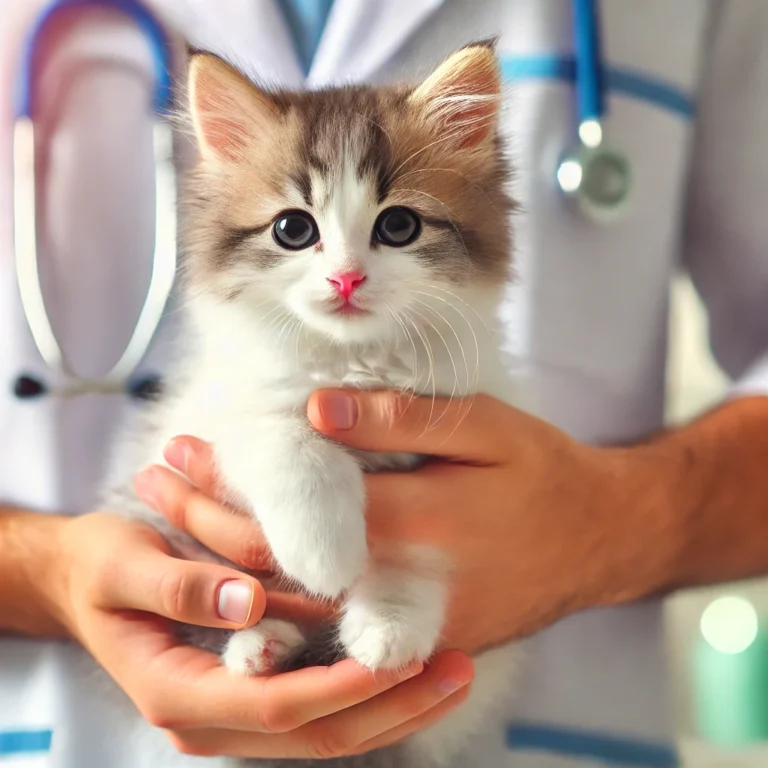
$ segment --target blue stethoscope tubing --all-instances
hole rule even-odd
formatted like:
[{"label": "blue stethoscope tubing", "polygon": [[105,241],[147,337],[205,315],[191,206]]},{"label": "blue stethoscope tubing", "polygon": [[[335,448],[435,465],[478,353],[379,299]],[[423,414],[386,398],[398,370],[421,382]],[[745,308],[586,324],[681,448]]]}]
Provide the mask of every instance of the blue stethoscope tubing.
[{"label": "blue stethoscope tubing", "polygon": [[603,73],[599,18],[595,0],[573,0],[574,48],[576,66],[578,111],[580,118],[580,123],[586,120],[601,120],[604,113],[604,89],[602,81]]},{"label": "blue stethoscope tubing", "polygon": [[[94,392],[107,393],[123,392],[148,350],[159,325],[175,281],[177,264],[176,221],[176,179],[173,158],[173,138],[168,116],[172,98],[171,74],[172,66],[172,45],[159,21],[138,0],[53,0],[39,15],[26,37],[16,78],[13,162],[13,204],[15,267],[22,307],[35,344],[45,364],[52,370],[62,372],[66,384],[55,391],[58,395],[75,396]],[[156,80],[153,109],[156,118],[153,130],[156,195],[155,246],[150,283],[144,303],[130,339],[120,358],[108,373],[97,379],[79,376],[67,361],[54,332],[43,298],[37,252],[35,145],[35,110],[34,87],[36,59],[40,39],[51,18],[63,10],[103,6],[121,12],[134,22],[145,36],[152,53]]]},{"label": "blue stethoscope tubing", "polygon": [[561,159],[557,173],[557,182],[563,192],[577,203],[580,211],[592,219],[603,222],[614,220],[625,210],[631,189],[632,174],[629,162],[624,154],[611,147],[604,141],[603,124],[605,113],[605,90],[601,34],[598,6],[599,0],[572,0],[574,58],[576,73],[576,98],[578,114],[578,141]]}]

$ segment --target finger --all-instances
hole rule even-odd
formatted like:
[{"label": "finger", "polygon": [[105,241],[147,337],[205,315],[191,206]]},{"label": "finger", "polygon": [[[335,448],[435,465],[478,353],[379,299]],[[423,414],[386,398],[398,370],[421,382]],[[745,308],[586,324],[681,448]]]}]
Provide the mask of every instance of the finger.
[{"label": "finger", "polygon": [[457,651],[446,651],[436,657],[420,676],[382,694],[369,704],[340,712],[332,718],[327,718],[312,724],[309,728],[314,732],[309,741],[320,742],[324,740],[339,744],[344,752],[357,751],[364,744],[406,724],[428,712],[441,702],[470,684],[474,677],[473,663],[469,657]]},{"label": "finger", "polygon": [[421,715],[381,735],[362,744],[354,753],[359,754],[365,753],[399,743],[408,737],[429,727],[442,719],[455,709],[465,703],[470,694],[471,686],[467,685],[439,703]]},{"label": "finger", "polygon": [[499,434],[500,423],[508,414],[511,408],[487,396],[445,399],[420,398],[390,391],[320,390],[311,395],[308,405],[308,419],[317,430],[342,443],[361,449],[375,451],[404,451],[478,462],[491,461],[498,456],[498,446],[488,438],[489,434]]},{"label": "finger", "polygon": [[[432,722],[457,703],[456,698],[463,693],[450,693],[445,684],[448,679],[456,686],[455,668],[468,666],[463,660],[457,664],[450,654],[444,654],[427,671],[362,703],[290,731],[266,735],[229,730],[191,730],[173,735],[174,741],[188,750],[200,755],[227,754],[242,757],[324,759],[366,751],[365,745],[375,740],[379,746],[392,743],[417,729],[420,723]],[[466,668],[462,678],[467,679]]]},{"label": "finger", "polygon": [[137,494],[142,501],[160,513],[177,529],[184,531],[211,550],[239,566],[252,571],[273,571],[273,561],[271,553],[258,524],[252,517],[235,513],[196,488],[182,476],[164,467],[156,465],[142,470],[136,477],[134,483]]},{"label": "finger", "polygon": [[171,439],[164,451],[164,457],[168,464],[186,476],[194,486],[209,496],[214,496],[217,478],[213,450],[209,443],[191,436],[184,435]]},{"label": "finger", "polygon": [[266,603],[266,595],[262,586],[257,580],[236,570],[215,564],[184,560],[170,556],[167,552],[167,544],[160,535],[148,531],[136,536],[136,540],[122,542],[127,551],[130,547],[130,557],[111,557],[100,570],[95,602],[103,609],[144,611],[183,623],[201,626],[234,629],[250,626],[262,617]]},{"label": "finger", "polygon": [[164,685],[152,689],[150,711],[160,713],[156,716],[148,715],[145,707],[142,712],[155,726],[177,730],[212,728],[272,733],[287,733],[315,720],[343,710],[368,700],[421,672],[423,665],[417,664],[398,671],[372,673],[349,659],[329,667],[315,667],[268,677],[237,678],[220,666],[216,657],[191,647],[175,646],[149,660],[155,676],[161,675]]},{"label": "finger", "polygon": [[301,731],[284,734],[262,734],[234,731],[204,729],[170,732],[169,737],[176,748],[186,753],[201,756],[218,756],[222,754],[232,755],[243,758],[275,759],[330,758],[361,754],[393,745],[437,722],[465,702],[469,694],[469,686],[446,698],[427,712],[363,744],[347,750],[341,742],[323,740],[315,743],[303,736]]}]

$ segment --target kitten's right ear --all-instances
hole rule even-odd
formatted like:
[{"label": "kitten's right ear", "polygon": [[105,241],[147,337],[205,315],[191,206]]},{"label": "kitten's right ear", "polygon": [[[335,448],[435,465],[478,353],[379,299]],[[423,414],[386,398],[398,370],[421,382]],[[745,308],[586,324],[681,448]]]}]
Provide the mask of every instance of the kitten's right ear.
[{"label": "kitten's right ear", "polygon": [[458,148],[477,148],[487,143],[494,133],[501,100],[501,71],[495,52],[495,41],[489,40],[471,44],[453,54],[445,61],[419,86],[411,93],[410,102],[420,109],[439,135],[455,141]]},{"label": "kitten's right ear", "polygon": [[277,109],[270,97],[246,79],[243,75],[216,56],[201,52],[190,59],[188,82],[189,106],[200,153],[203,157],[235,162],[243,158],[246,148],[277,115]]}]

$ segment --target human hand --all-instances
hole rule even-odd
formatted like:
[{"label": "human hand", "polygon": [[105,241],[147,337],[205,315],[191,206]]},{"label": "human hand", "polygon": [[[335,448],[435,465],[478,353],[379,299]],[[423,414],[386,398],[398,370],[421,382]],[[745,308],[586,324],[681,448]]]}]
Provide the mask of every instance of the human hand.
[{"label": "human hand", "polygon": [[[658,547],[649,553],[642,543],[655,533],[637,537],[637,518],[623,513],[658,500],[664,456],[651,448],[601,448],[581,444],[548,424],[492,398],[477,396],[468,410],[469,401],[436,401],[384,392],[329,390],[314,393],[307,408],[311,424],[331,438],[357,448],[384,451],[412,451],[440,457],[415,472],[368,475],[367,521],[372,552],[408,542],[428,543],[448,554],[455,566],[445,644],[468,652],[529,635],[580,609],[634,599],[653,590],[657,560],[666,556],[664,531],[658,531]],[[155,505],[171,522],[232,561],[249,568],[269,567],[269,550],[255,522],[224,509],[213,500],[215,480],[209,447],[197,439],[182,436],[169,444],[165,459],[191,479],[191,483],[161,467],[148,470],[150,483],[157,489]]]},{"label": "human hand", "polygon": [[264,611],[265,594],[257,579],[225,566],[174,559],[164,538],[149,526],[110,515],[95,513],[63,521],[58,529],[55,566],[47,569],[46,596],[58,619],[116,681],[150,723],[167,731],[176,748],[189,754],[273,758],[326,758],[366,751],[394,742],[429,724],[465,699],[472,674],[471,662],[459,653],[445,653],[423,672],[419,664],[399,672],[374,675],[348,660],[327,668],[313,668],[271,677],[239,678],[229,675],[214,654],[180,644],[173,634],[170,620],[205,626],[236,629],[256,623]]}]

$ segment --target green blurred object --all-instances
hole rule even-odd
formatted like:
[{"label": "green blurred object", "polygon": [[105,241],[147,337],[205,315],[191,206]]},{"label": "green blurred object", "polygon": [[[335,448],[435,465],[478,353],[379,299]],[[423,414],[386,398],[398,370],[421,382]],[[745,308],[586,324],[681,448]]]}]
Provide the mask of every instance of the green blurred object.
[{"label": "green blurred object", "polygon": [[764,623],[760,622],[753,606],[744,598],[730,596],[719,598],[709,605],[702,615],[701,630],[693,657],[694,706],[699,734],[705,740],[724,747],[741,747],[768,740],[768,632]]}]

